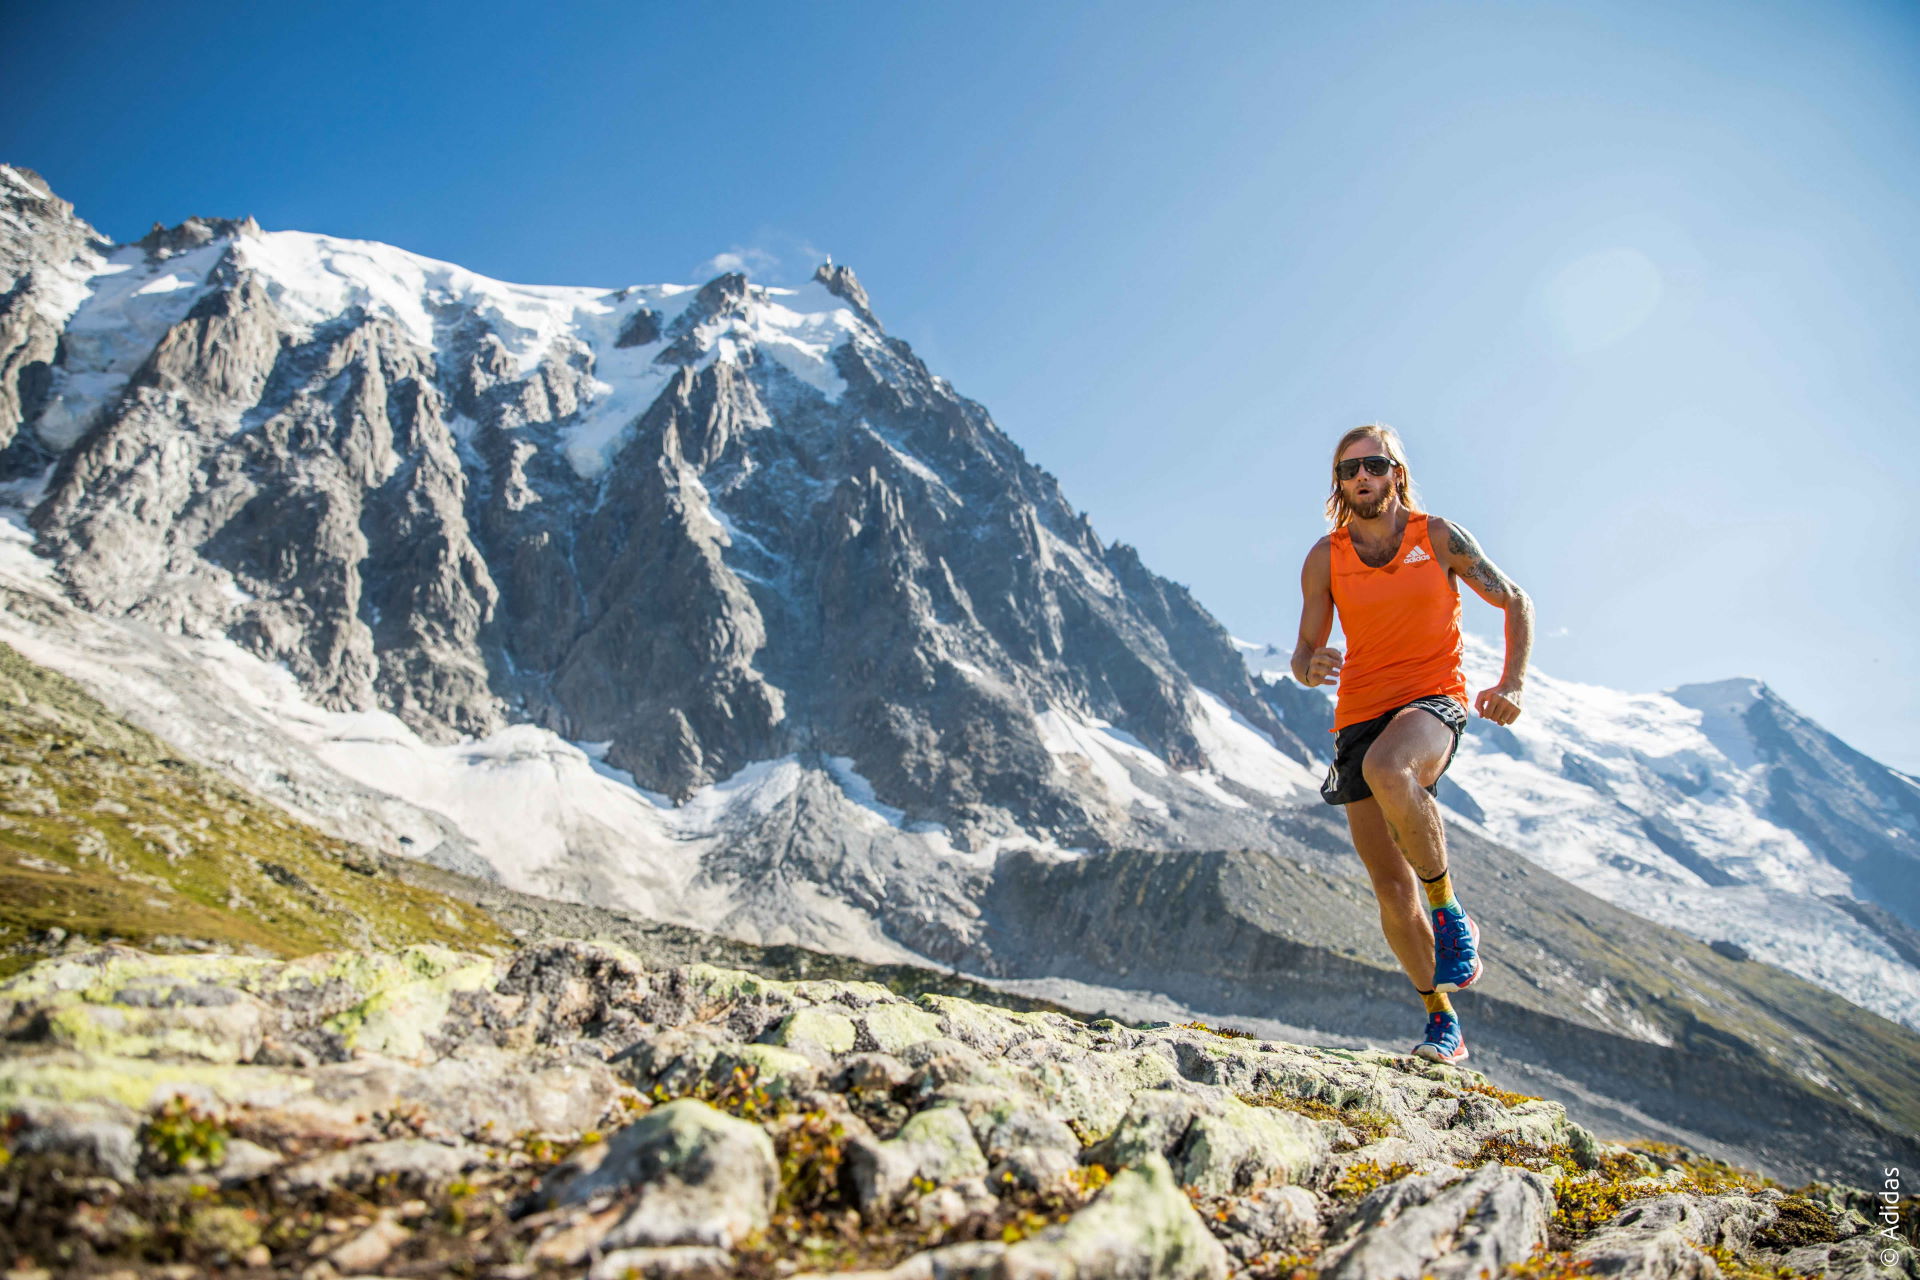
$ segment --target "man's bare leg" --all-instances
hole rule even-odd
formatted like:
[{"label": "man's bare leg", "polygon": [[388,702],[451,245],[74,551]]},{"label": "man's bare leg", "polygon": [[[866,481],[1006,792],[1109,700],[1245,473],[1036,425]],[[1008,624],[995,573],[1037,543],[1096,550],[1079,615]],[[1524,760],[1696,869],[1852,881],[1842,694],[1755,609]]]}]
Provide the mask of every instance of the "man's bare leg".
[{"label": "man's bare leg", "polygon": [[1430,912],[1436,963],[1422,989],[1443,993],[1464,989],[1477,980],[1484,967],[1477,953],[1477,929],[1455,897],[1439,806],[1424,788],[1439,777],[1454,743],[1452,732],[1439,718],[1417,707],[1400,711],[1368,748],[1362,768],[1393,841],[1422,882],[1421,889]]},{"label": "man's bare leg", "polygon": [[1415,875],[1392,838],[1377,801],[1369,798],[1344,805],[1353,843],[1371,879],[1385,937],[1417,991],[1427,991],[1434,968],[1434,948],[1431,922]]},{"label": "man's bare leg", "polygon": [[1423,789],[1437,780],[1455,743],[1451,730],[1435,716],[1418,708],[1407,708],[1397,715],[1368,747],[1361,772],[1379,805],[1381,815],[1395,845],[1422,880],[1432,880],[1448,869],[1444,831],[1437,802]]}]

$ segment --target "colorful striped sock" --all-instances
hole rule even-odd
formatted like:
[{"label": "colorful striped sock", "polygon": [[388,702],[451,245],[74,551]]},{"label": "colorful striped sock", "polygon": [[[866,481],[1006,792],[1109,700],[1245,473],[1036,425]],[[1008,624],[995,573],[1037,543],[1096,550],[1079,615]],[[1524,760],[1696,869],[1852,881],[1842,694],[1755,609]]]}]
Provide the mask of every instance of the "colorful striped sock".
[{"label": "colorful striped sock", "polygon": [[1447,993],[1434,991],[1420,991],[1428,1013],[1442,1012],[1449,1013],[1453,1012]]},{"label": "colorful striped sock", "polygon": [[1458,905],[1450,879],[1450,868],[1431,880],[1420,877],[1423,888],[1430,910],[1452,907],[1457,909]]}]

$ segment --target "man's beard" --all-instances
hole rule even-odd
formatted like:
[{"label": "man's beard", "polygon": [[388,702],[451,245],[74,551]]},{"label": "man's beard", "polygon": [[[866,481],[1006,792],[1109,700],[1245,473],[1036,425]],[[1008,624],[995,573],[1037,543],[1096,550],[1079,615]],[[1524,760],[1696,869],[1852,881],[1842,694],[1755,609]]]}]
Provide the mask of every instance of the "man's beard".
[{"label": "man's beard", "polygon": [[1390,488],[1381,492],[1378,497],[1369,502],[1350,501],[1349,506],[1354,518],[1369,520],[1379,516],[1394,493]]}]

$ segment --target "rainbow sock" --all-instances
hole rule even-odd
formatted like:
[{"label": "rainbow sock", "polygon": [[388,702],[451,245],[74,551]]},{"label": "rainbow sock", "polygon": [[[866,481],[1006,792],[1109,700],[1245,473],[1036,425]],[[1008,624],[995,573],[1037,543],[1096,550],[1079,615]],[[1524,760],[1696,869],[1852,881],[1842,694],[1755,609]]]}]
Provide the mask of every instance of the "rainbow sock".
[{"label": "rainbow sock", "polygon": [[1447,994],[1435,991],[1420,991],[1428,1013],[1442,1012],[1451,1014],[1453,1011]]},{"label": "rainbow sock", "polygon": [[1420,878],[1430,911],[1436,911],[1442,908],[1453,908],[1457,910],[1459,905],[1456,900],[1450,878],[1450,870],[1443,870],[1439,875],[1431,880]]}]

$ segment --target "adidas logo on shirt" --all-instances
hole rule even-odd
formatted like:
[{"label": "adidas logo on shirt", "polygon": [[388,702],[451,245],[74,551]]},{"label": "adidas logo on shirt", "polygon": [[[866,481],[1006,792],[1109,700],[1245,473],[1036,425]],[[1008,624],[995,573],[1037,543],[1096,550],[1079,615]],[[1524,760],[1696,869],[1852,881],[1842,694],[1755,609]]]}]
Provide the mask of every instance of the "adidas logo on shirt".
[{"label": "adidas logo on shirt", "polygon": [[1428,561],[1432,558],[1422,547],[1416,546],[1407,553],[1403,560],[1403,564],[1415,564]]}]

